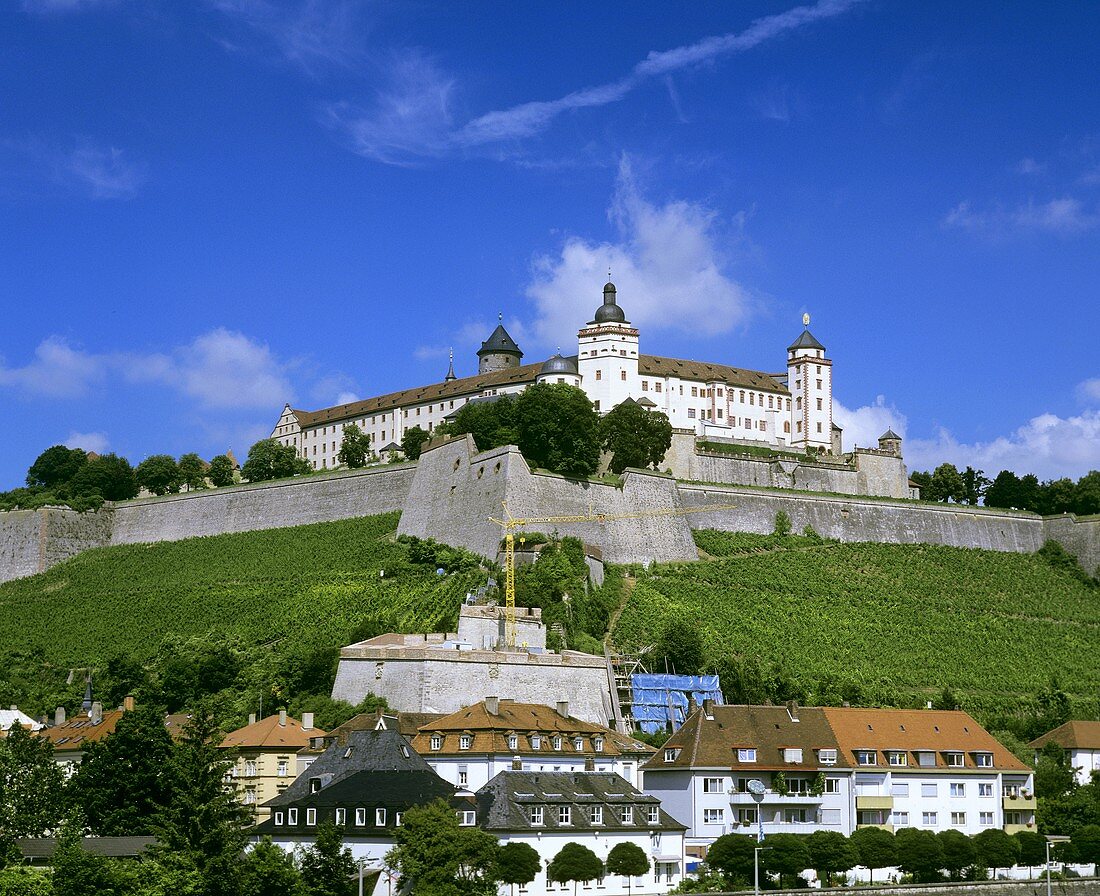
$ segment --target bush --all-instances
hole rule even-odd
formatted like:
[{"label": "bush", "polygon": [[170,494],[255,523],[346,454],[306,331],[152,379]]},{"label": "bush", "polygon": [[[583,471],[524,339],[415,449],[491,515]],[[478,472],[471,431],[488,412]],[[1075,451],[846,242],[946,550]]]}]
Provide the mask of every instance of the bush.
[{"label": "bush", "polygon": [[778,511],[775,516],[775,523],[774,534],[781,537],[788,536],[792,530],[792,523],[788,514],[784,511]]},{"label": "bush", "polygon": [[52,896],[53,889],[50,879],[44,871],[21,866],[14,866],[0,870],[0,896]]}]

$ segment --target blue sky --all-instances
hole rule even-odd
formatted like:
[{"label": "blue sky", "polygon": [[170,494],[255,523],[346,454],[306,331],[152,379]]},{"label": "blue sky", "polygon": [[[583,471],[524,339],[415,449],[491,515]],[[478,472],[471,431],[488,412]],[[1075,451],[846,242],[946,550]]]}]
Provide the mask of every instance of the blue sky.
[{"label": "blue sky", "polygon": [[889,425],[903,434],[911,469],[940,462],[1075,478],[1100,465],[1100,362],[1098,358],[1100,255],[1100,4],[846,2],[673,4],[354,2],[11,0],[0,5],[0,402],[6,425],[0,448],[0,489],[18,485],[37,453],[57,442],[122,453],[136,463],[151,453],[238,453],[269,432],[285,400],[307,409],[441,379],[452,346],[460,376],[476,371],[475,351],[501,314],[530,361],[575,348],[575,332],[598,304],[609,265],[645,352],[779,371],[806,310],[834,362],[836,411],[847,445],[868,444]]}]

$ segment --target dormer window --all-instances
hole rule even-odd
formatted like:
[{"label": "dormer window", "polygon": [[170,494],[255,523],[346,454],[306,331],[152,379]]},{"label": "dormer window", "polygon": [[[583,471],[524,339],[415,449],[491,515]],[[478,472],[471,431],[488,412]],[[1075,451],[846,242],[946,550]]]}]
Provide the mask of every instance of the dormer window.
[{"label": "dormer window", "polygon": [[907,753],[903,751],[898,751],[886,751],[886,756],[887,764],[891,766],[898,767],[907,766]]},{"label": "dormer window", "polygon": [[945,752],[945,760],[948,767],[964,767],[964,754],[961,752],[952,752]]},{"label": "dormer window", "polygon": [[826,765],[835,765],[837,761],[837,749],[820,749],[818,752],[818,759],[821,764]]},{"label": "dormer window", "polygon": [[737,753],[738,762],[757,762],[756,748],[738,748]]},{"label": "dormer window", "polygon": [[593,742],[594,752],[603,752],[604,746],[604,738],[598,736],[594,738]]},{"label": "dormer window", "polygon": [[573,747],[576,752],[582,752],[584,744],[583,738],[579,737],[575,737],[573,741]]},{"label": "dormer window", "polygon": [[803,752],[801,748],[788,748],[783,748],[783,758],[786,763],[801,763],[803,759]]},{"label": "dormer window", "polygon": [[657,824],[659,820],[659,806],[647,806],[647,823],[651,825]]},{"label": "dormer window", "polygon": [[877,752],[874,750],[855,750],[855,756],[857,765],[864,766],[873,766],[877,765]]},{"label": "dormer window", "polygon": [[629,806],[626,806],[622,808],[621,818],[623,825],[631,825],[634,823],[633,816],[633,807]]},{"label": "dormer window", "polygon": [[507,742],[509,750],[514,750],[518,749],[518,735],[512,734],[508,736]]},{"label": "dormer window", "polygon": [[276,811],[274,814],[274,824],[277,826],[282,826],[284,823],[284,813],[280,811]]},{"label": "dormer window", "polygon": [[680,749],[670,748],[664,749],[664,762],[672,762],[676,760],[680,752]]},{"label": "dormer window", "polygon": [[431,750],[436,751],[441,750],[443,740],[441,735],[433,734],[430,738],[430,746]]},{"label": "dormer window", "polygon": [[465,734],[459,736],[459,750],[467,750],[471,749],[472,743],[472,735]]},{"label": "dormer window", "polygon": [[934,751],[919,751],[917,754],[918,765],[921,767],[934,767],[936,764]]},{"label": "dormer window", "polygon": [[993,767],[994,763],[993,754],[986,752],[979,752],[974,754],[975,765],[979,767],[988,768]]},{"label": "dormer window", "polygon": [[531,736],[531,745],[532,749],[537,750],[541,749],[541,745],[542,739],[540,735],[536,734]]},{"label": "dormer window", "polygon": [[552,748],[556,751],[560,751],[562,748],[562,736],[554,736],[552,739]]}]

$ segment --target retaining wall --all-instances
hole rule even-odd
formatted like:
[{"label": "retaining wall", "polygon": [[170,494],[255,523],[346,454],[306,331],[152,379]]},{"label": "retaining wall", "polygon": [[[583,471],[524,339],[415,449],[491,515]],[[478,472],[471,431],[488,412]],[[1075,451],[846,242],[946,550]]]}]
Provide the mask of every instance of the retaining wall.
[{"label": "retaining wall", "polygon": [[0,582],[36,574],[59,562],[83,551],[109,543],[111,520],[110,511],[80,513],[64,508],[50,508],[28,511],[0,512]]}]

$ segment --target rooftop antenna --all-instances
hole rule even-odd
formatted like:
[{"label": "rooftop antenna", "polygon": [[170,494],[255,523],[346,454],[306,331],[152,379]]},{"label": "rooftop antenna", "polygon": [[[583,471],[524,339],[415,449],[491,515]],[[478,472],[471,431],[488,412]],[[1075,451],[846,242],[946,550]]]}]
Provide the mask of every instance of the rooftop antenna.
[{"label": "rooftop antenna", "polygon": [[611,282],[612,278],[612,270],[610,265],[609,264],[608,273],[608,282]]},{"label": "rooftop antenna", "polygon": [[503,312],[498,312],[498,322],[502,323],[503,318],[502,313]]},{"label": "rooftop antenna", "polygon": [[807,312],[803,314],[802,319],[804,327],[808,328],[810,321],[810,314]]}]

